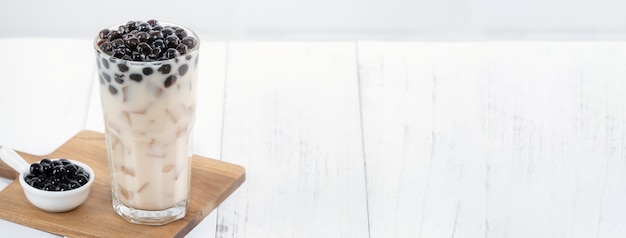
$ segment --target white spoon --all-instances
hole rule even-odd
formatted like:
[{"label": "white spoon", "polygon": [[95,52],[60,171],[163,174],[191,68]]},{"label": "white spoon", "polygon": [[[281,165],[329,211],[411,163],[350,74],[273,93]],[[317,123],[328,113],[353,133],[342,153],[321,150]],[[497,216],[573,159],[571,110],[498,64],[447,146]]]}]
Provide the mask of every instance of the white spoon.
[{"label": "white spoon", "polygon": [[9,148],[4,147],[0,147],[0,159],[12,168],[17,172],[20,173],[25,170],[29,169],[30,164],[27,162],[18,154],[13,150]]}]

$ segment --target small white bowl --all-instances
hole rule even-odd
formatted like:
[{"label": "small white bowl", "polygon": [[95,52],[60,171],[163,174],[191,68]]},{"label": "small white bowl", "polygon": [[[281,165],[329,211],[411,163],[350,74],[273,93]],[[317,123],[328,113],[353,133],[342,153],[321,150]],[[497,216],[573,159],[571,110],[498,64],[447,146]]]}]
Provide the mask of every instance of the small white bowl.
[{"label": "small white bowl", "polygon": [[84,185],[75,189],[63,191],[46,191],[35,188],[26,183],[25,178],[29,173],[30,175],[29,167],[21,171],[19,177],[19,182],[23,189],[25,195],[30,203],[43,210],[49,212],[66,212],[72,210],[82,204],[88,196],[95,177],[93,170],[85,164],[74,160],[68,160],[83,168],[89,175],[89,181]]}]

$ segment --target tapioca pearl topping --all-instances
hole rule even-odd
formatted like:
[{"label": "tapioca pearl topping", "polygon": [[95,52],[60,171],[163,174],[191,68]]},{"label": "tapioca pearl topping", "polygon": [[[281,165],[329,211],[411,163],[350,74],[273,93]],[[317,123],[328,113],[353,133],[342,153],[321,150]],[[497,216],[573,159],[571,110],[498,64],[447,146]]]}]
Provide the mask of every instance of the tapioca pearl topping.
[{"label": "tapioca pearl topping", "polygon": [[99,34],[99,38],[102,39],[108,39],[109,37],[109,35],[111,31],[108,29],[104,29],[100,31]]},{"label": "tapioca pearl topping", "polygon": [[159,67],[158,71],[162,73],[163,74],[169,74],[171,70],[171,65],[167,64],[165,64],[160,67]]},{"label": "tapioca pearl topping", "polygon": [[183,65],[179,67],[178,71],[180,76],[184,76],[188,70],[188,66],[187,64],[183,64]]},{"label": "tapioca pearl topping", "polygon": [[110,41],[100,40],[97,44],[103,52],[111,52],[112,48]]},{"label": "tapioca pearl topping", "polygon": [[146,75],[147,76],[152,74],[153,73],[153,69],[149,67],[145,67],[142,71],[144,75]]},{"label": "tapioca pearl topping", "polygon": [[129,75],[129,78],[134,81],[139,82],[141,82],[143,78],[141,74],[133,74]]},{"label": "tapioca pearl topping", "polygon": [[[176,26],[161,26],[157,20],[150,20],[149,22],[137,21],[130,21],[124,25],[120,25],[116,30],[104,29],[98,33],[99,38],[97,44],[101,51],[108,55],[121,59],[132,61],[148,62],[155,61],[162,61],[188,54],[190,49],[193,49],[198,43],[196,38],[190,35],[186,29]],[[147,45],[140,43],[147,43]]]},{"label": "tapioca pearl topping", "polygon": [[[188,50],[188,47],[186,45],[182,44],[181,44],[177,46],[176,50],[182,55],[186,54]],[[187,55],[186,58],[190,57],[192,55]]]},{"label": "tapioca pearl topping", "polygon": [[146,22],[151,26],[154,26],[158,25],[158,20],[155,19],[151,19]]},{"label": "tapioca pearl topping", "polygon": [[138,27],[138,31],[144,32],[148,32],[149,31],[151,27],[148,23],[144,22],[140,22],[137,27]]},{"label": "tapioca pearl topping", "polygon": [[167,37],[167,36],[174,35],[175,37],[174,33],[175,33],[173,28],[169,26],[167,26],[162,29],[162,31],[163,35]]},{"label": "tapioca pearl topping", "polygon": [[129,69],[130,68],[126,65],[122,63],[117,65],[120,72],[127,72]]},{"label": "tapioca pearl topping", "polygon": [[196,39],[190,36],[185,36],[187,37],[182,38],[182,44],[183,44],[189,47],[190,48],[192,48],[197,44]]},{"label": "tapioca pearl topping", "polygon": [[171,48],[168,48],[163,54],[162,59],[173,59],[179,56],[179,52],[175,49]]},{"label": "tapioca pearl topping", "polygon": [[175,75],[170,75],[169,78],[168,76],[164,82],[164,87],[168,88],[176,82],[177,78]]},{"label": "tapioca pearl topping", "polygon": [[126,48],[125,41],[120,38],[119,38],[112,40],[110,43],[112,48],[116,48],[115,49],[124,47],[125,48]]},{"label": "tapioca pearl topping", "polygon": [[150,41],[152,42],[151,44],[152,48],[157,49],[161,50],[160,51],[166,47],[165,41],[161,39],[158,39]]},{"label": "tapioca pearl topping", "polygon": [[181,39],[182,39],[188,36],[186,30],[181,28],[176,27],[175,32],[176,36],[177,36]]},{"label": "tapioca pearl topping", "polygon": [[142,42],[138,44],[137,48],[136,48],[139,53],[144,55],[148,55],[153,52],[151,51],[153,50],[151,46],[147,43],[146,42]]},{"label": "tapioca pearl topping", "polygon": [[131,60],[134,61],[145,61],[145,55],[141,54],[137,52],[132,52]]},{"label": "tapioca pearl topping", "polygon": [[153,31],[149,33],[151,34],[150,35],[149,40],[152,41],[159,40],[164,38],[163,33],[160,31]]},{"label": "tapioca pearl topping", "polygon": [[165,37],[165,43],[168,48],[176,48],[180,44],[180,40],[177,36],[173,35],[168,35],[170,36]]},{"label": "tapioca pearl topping", "polygon": [[147,32],[137,32],[136,34],[136,38],[141,42],[147,42],[149,38],[149,33]]}]

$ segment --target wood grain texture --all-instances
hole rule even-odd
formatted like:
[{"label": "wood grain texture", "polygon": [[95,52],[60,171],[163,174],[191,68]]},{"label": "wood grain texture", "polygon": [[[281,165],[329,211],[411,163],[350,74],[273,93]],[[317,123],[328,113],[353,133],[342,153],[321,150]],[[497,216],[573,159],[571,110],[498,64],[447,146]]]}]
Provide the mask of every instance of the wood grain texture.
[{"label": "wood grain texture", "polygon": [[626,130],[626,80],[626,71],[620,64],[626,60],[626,45],[618,43],[547,43],[495,42],[473,43],[387,43],[365,42],[359,44],[358,51],[368,198],[371,237],[620,237],[626,234],[626,204],[622,201],[626,193],[626,161],[624,157]]},{"label": "wood grain texture", "polygon": [[364,170],[363,166],[355,53],[354,43],[259,43],[229,42],[225,102],[222,159],[232,163],[244,164],[247,169],[248,182],[218,209],[218,222],[217,237],[368,237],[368,231]]},{"label": "wood grain texture", "polygon": [[367,166],[368,198],[371,237],[452,237],[459,236],[484,237],[484,224],[474,222],[484,220],[484,162],[477,139],[480,131],[481,123],[477,110],[480,91],[485,72],[480,55],[480,51],[465,44],[406,44],[362,43],[358,46],[359,57],[359,73],[362,107],[365,156]]},{"label": "wood grain texture", "polygon": [[[245,179],[245,172],[242,166],[194,156],[192,164],[192,178],[190,200],[188,214],[182,219],[164,226],[147,226],[130,224],[114,212],[111,205],[111,195],[108,165],[105,150],[104,135],[93,131],[82,131],[61,147],[46,157],[53,158],[71,158],[89,164],[96,174],[96,180],[85,203],[70,212],[62,213],[48,213],[38,209],[27,201],[18,182],[14,182],[0,192],[0,218],[17,223],[56,234],[72,237],[182,237],[186,234],[242,184]],[[19,153],[29,162],[39,161],[42,157]]]}]

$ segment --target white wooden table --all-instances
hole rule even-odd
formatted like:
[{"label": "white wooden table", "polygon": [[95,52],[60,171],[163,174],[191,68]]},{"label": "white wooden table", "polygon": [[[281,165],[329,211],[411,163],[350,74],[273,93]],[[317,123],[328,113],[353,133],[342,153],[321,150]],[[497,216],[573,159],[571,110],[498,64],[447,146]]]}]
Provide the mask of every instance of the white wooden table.
[{"label": "white wooden table", "polygon": [[[247,180],[237,191],[190,233],[189,237],[544,237],[626,237],[626,42],[202,42],[198,111],[194,142],[196,154],[243,165],[247,170]],[[97,87],[91,39],[0,39],[0,144],[31,153],[46,154],[82,129],[103,130],[99,98],[93,85]],[[2,220],[0,230],[15,236],[53,236]]]}]

